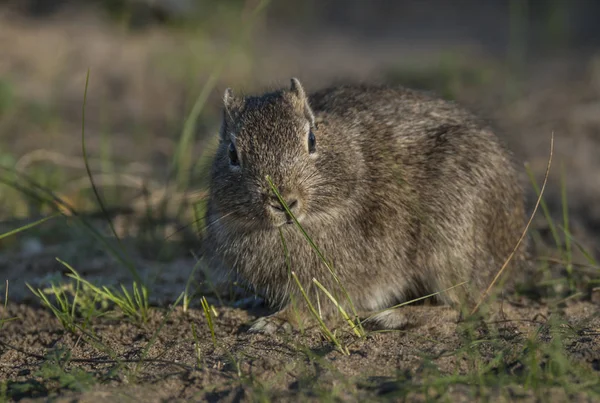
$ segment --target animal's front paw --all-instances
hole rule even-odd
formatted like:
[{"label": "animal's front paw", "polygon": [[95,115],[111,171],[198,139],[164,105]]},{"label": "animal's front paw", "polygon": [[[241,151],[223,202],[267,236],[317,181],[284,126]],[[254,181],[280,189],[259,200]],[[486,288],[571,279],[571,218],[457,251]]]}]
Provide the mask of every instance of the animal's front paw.
[{"label": "animal's front paw", "polygon": [[258,307],[264,305],[265,302],[264,299],[253,296],[251,297],[242,298],[234,302],[233,306],[237,308],[246,309],[253,309]]},{"label": "animal's front paw", "polygon": [[248,331],[251,333],[255,333],[272,334],[284,332],[287,333],[291,333],[292,327],[290,323],[286,320],[279,317],[275,313],[275,315],[268,316],[259,318],[258,320],[254,322]]}]

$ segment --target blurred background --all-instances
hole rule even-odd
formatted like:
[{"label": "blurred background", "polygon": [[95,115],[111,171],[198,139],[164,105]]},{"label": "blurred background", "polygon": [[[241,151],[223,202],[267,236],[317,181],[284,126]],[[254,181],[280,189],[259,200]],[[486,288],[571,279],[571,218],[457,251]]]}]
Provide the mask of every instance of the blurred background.
[{"label": "blurred background", "polygon": [[[435,91],[445,98],[458,101],[488,120],[517,156],[532,209],[537,189],[526,172],[528,168],[538,187],[543,180],[553,132],[556,146],[546,197],[547,212],[569,228],[571,235],[599,256],[600,213],[600,2],[593,0],[303,0],[0,0],[0,210],[1,232],[58,209],[69,212],[70,206],[91,220],[111,216],[118,235],[131,238],[144,268],[158,262],[178,262],[187,279],[190,258],[201,226],[202,198],[207,166],[219,124],[222,93],[227,86],[242,94],[289,85],[290,76],[297,76],[310,91],[340,81],[384,82]],[[110,273],[101,248],[84,237],[67,221],[0,240],[0,272],[16,282],[26,272],[43,274],[58,270],[54,256],[68,254],[81,270],[102,277]],[[89,81],[85,111],[85,146],[88,164],[106,211],[102,214],[87,173],[82,146],[82,112],[88,67]],[[536,233],[542,241],[553,236],[546,219],[536,220]]]}]

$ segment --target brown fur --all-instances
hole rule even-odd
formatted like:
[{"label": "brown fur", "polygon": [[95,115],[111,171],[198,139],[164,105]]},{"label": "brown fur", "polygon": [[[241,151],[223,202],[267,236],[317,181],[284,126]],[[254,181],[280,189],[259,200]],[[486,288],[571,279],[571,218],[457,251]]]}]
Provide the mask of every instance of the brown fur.
[{"label": "brown fur", "polygon": [[[344,301],[341,291],[323,263],[295,225],[285,224],[287,216],[278,207],[265,177],[270,176],[286,201],[297,200],[293,211],[308,234],[330,262],[357,309],[362,312],[375,312],[415,297],[444,290],[467,280],[467,285],[439,294],[436,301],[456,307],[463,303],[472,305],[511,252],[524,228],[524,205],[522,192],[511,157],[491,130],[455,104],[409,89],[368,86],[342,86],[325,89],[307,97],[299,82],[293,78],[291,88],[254,97],[236,98],[230,90],[226,91],[221,141],[214,160],[206,218],[207,224],[203,255],[212,271],[224,275],[230,274],[246,282],[273,304],[284,309],[274,318],[289,319],[289,303],[291,295],[302,304],[298,288],[290,277],[279,229],[285,240],[291,268],[316,302],[312,278],[317,279]],[[405,320],[385,314],[375,318],[381,327],[403,327]],[[234,142],[240,164],[232,168],[228,152],[230,142]],[[308,126],[313,126],[317,151],[310,155],[308,145]],[[517,264],[525,259],[525,245],[513,260]],[[325,312],[332,312],[324,294],[319,295]],[[255,329],[268,331],[273,329],[264,322]]]}]

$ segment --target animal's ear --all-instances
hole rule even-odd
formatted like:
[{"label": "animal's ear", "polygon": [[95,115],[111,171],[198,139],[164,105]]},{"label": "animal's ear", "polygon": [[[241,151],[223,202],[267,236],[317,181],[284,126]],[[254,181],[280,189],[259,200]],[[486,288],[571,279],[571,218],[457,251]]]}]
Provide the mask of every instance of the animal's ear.
[{"label": "animal's ear", "polygon": [[227,110],[232,108],[235,100],[233,92],[234,91],[230,88],[226,88],[223,97],[224,108]]},{"label": "animal's ear", "polygon": [[299,112],[305,116],[309,121],[312,128],[315,123],[314,115],[308,101],[308,98],[302,85],[296,77],[291,78],[291,84],[290,91],[294,96],[295,100],[295,105]]},{"label": "animal's ear", "polygon": [[291,86],[290,91],[296,95],[299,99],[305,99],[306,95],[302,85],[298,79],[292,76],[291,81]]},{"label": "animal's ear", "polygon": [[231,88],[227,88],[224,93],[223,98],[223,116],[221,128],[220,132],[221,140],[225,141],[229,141],[229,134],[234,124],[234,118],[237,113],[238,108],[240,107],[242,102],[235,96]]}]

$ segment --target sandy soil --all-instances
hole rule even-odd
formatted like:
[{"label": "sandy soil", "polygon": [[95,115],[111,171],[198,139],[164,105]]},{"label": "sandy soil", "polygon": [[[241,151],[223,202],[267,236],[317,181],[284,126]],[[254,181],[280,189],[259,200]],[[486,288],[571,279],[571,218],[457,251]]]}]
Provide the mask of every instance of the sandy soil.
[{"label": "sandy soil", "polygon": [[[469,356],[460,351],[469,344],[459,325],[449,322],[442,310],[436,321],[409,331],[374,335],[366,340],[353,340],[349,334],[341,337],[351,343],[349,356],[342,355],[323,339],[317,329],[307,329],[304,334],[270,336],[249,334],[244,331],[256,315],[240,309],[220,308],[215,324],[217,344],[213,345],[203,312],[197,309],[184,313],[179,309],[169,315],[156,310],[145,326],[134,325],[125,320],[97,320],[89,331],[95,337],[76,335],[66,332],[48,311],[24,305],[11,304],[2,314],[20,318],[4,326],[2,340],[0,378],[9,380],[9,388],[16,391],[18,385],[30,385],[20,396],[17,392],[13,397],[44,397],[55,392],[51,381],[33,382],[40,379],[36,372],[48,352],[66,348],[73,354],[64,369],[78,368],[94,375],[102,381],[83,393],[61,392],[59,401],[107,399],[114,401],[159,401],[186,400],[253,401],[263,393],[273,399],[294,399],[327,396],[350,401],[401,398],[422,400],[426,397],[419,385],[426,385],[442,375],[465,374]],[[507,364],[511,372],[527,366],[519,357],[529,338],[547,340],[547,335],[537,333],[551,313],[543,304],[505,304],[503,313],[477,329],[481,356],[490,359],[501,350],[508,355]],[[568,305],[555,314],[578,330],[565,335],[568,357],[576,360],[588,371],[598,371],[600,367],[600,323],[597,304],[581,302]],[[480,398],[508,399],[521,393],[513,386],[501,393],[485,387]],[[458,382],[446,392],[445,398],[468,400],[471,389],[465,384],[463,389]],[[193,323],[200,337],[196,343],[191,328]],[[494,342],[485,341],[492,333],[498,337]],[[431,385],[430,398],[440,393]],[[104,347],[95,349],[93,340],[100,341]],[[114,360],[104,349],[108,348],[118,357]],[[166,319],[165,325],[155,337],[155,332]],[[554,392],[549,388],[544,393],[550,398]],[[562,401],[555,394],[552,401]],[[141,364],[136,361],[145,358]]]}]

